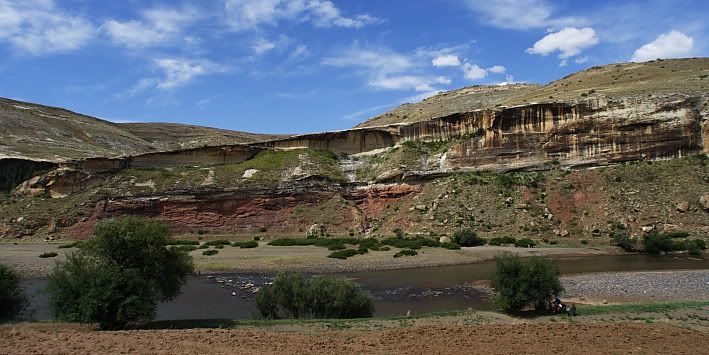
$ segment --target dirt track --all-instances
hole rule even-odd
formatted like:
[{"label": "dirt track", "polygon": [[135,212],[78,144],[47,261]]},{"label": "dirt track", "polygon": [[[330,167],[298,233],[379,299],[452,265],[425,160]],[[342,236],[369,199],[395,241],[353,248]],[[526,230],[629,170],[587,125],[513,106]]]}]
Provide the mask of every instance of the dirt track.
[{"label": "dirt track", "polygon": [[36,353],[49,354],[99,353],[106,354],[129,353],[174,354],[239,353],[259,354],[364,353],[446,354],[465,353],[505,354],[528,353],[562,353],[575,354],[604,353],[645,354],[650,353],[673,354],[709,354],[709,338],[705,333],[660,325],[620,323],[568,324],[541,324],[450,326],[421,326],[379,331],[327,331],[312,333],[300,333],[245,329],[153,330],[106,332],[92,331],[80,326],[30,325],[7,326],[0,328],[0,347],[3,353],[14,354]]}]

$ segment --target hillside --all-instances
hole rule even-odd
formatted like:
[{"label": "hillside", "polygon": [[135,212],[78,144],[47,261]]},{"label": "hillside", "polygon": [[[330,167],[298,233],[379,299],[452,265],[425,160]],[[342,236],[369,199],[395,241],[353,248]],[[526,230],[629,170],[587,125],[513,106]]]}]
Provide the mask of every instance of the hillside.
[{"label": "hillside", "polygon": [[709,89],[709,58],[659,60],[641,63],[630,63],[614,64],[589,68],[542,86],[518,84],[499,86],[473,86],[442,93],[415,104],[405,104],[395,109],[372,118],[356,126],[360,128],[421,121],[452,114],[480,109],[494,109],[503,106],[514,106],[537,102],[541,103],[571,101],[595,97],[606,97],[613,98],[651,96],[674,94],[687,94],[706,93]]},{"label": "hillside", "polygon": [[138,154],[150,152],[201,147],[207,145],[221,145],[253,142],[279,137],[272,135],[261,135],[213,128],[167,123],[140,123],[118,124],[59,108],[0,98],[0,158],[18,158],[53,162],[71,159],[79,159],[91,157],[113,157]]}]

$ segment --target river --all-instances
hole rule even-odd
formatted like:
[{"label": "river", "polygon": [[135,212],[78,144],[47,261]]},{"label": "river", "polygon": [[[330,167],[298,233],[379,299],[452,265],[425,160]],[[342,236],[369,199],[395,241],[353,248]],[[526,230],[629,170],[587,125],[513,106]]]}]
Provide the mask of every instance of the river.
[{"label": "river", "polygon": [[[472,308],[480,310],[492,309],[492,305],[487,301],[484,295],[471,288],[463,286],[467,282],[489,279],[494,269],[494,261],[488,261],[474,264],[339,274],[355,280],[372,295],[375,301],[375,315],[387,316],[411,314]],[[190,277],[181,294],[176,299],[160,305],[157,311],[157,320],[178,319],[206,319],[211,318],[234,319],[248,319],[256,312],[253,288],[262,287],[271,281],[272,275],[238,274],[223,274],[209,277],[204,275]],[[652,255],[617,255],[556,259],[561,274],[575,274],[620,271],[675,270],[688,269],[709,269],[709,260],[701,260],[683,257]],[[47,297],[43,290],[46,285],[46,278],[33,278],[25,281],[24,286],[32,297],[31,304],[36,319],[43,320],[51,319]]]}]

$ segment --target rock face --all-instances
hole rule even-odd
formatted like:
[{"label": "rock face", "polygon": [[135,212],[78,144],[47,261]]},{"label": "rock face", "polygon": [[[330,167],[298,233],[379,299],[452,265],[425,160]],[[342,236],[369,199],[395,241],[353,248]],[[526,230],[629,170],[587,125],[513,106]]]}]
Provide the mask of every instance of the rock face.
[{"label": "rock face", "polygon": [[629,98],[614,100],[599,98],[573,103],[541,103],[501,109],[466,112],[419,122],[381,127],[356,129],[340,132],[305,135],[263,143],[270,148],[313,148],[326,149],[336,153],[355,154],[394,146],[405,141],[460,141],[447,151],[443,170],[464,169],[481,169],[502,171],[543,168],[546,164],[555,163],[571,166],[595,166],[642,159],[664,159],[706,151],[703,134],[706,124],[701,109],[708,98],[678,95],[659,99]]}]

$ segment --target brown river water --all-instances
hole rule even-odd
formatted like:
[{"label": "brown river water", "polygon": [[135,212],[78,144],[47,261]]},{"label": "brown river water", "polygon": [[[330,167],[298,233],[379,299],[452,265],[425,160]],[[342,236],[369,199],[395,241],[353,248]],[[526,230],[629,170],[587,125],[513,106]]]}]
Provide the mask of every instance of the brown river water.
[{"label": "brown river water", "polygon": [[[465,309],[490,310],[494,306],[478,291],[463,285],[470,282],[489,279],[494,269],[494,260],[475,264],[407,269],[348,273],[340,274],[356,281],[371,294],[375,301],[375,316],[390,316]],[[157,320],[196,319],[249,319],[256,313],[254,288],[266,285],[271,281],[273,275],[243,274],[232,273],[209,276],[203,275],[190,277],[181,294],[176,299],[160,305],[157,312]],[[709,269],[709,260],[701,260],[683,257],[654,255],[615,255],[556,259],[561,274],[583,274],[603,272],[701,269]],[[41,320],[51,319],[46,295],[43,290],[46,285],[46,279],[36,278],[25,281],[26,291],[32,295],[31,307],[34,312],[34,318]]]}]

